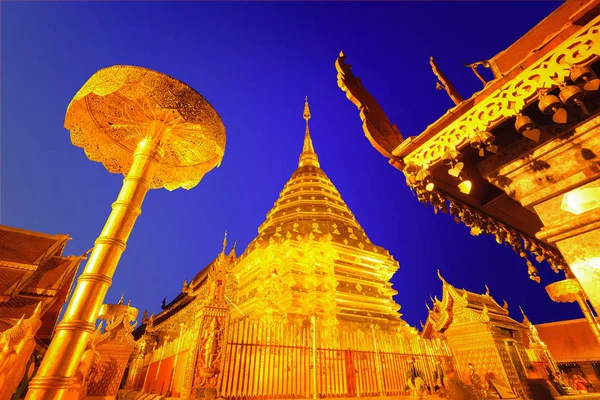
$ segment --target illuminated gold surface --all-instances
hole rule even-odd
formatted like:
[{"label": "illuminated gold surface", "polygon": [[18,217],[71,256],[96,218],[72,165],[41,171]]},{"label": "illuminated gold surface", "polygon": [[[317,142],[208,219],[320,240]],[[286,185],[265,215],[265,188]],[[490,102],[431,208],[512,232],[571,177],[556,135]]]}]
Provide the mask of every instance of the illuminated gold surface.
[{"label": "illuminated gold surface", "polygon": [[[423,329],[424,337],[445,337],[454,357],[457,370],[462,380],[468,383],[471,379],[472,367],[475,367],[480,377],[484,378],[490,374],[511,387],[513,391],[521,396],[525,395],[520,381],[531,362],[527,353],[523,337],[527,330],[522,324],[509,317],[508,310],[497,303],[489,293],[489,289],[482,295],[455,288],[440,276],[442,283],[442,300],[435,300]],[[479,391],[488,390],[484,386],[475,389]]]},{"label": "illuminated gold surface", "polygon": [[120,304],[104,304],[101,308],[98,318],[106,321],[106,327],[103,334],[96,338],[94,345],[98,353],[98,358],[95,362],[93,379],[88,378],[85,389],[85,396],[90,397],[115,398],[125,370],[136,345],[132,333],[137,324],[135,320],[138,310],[131,306]]},{"label": "illuminated gold surface", "polygon": [[[570,74],[570,66],[585,66],[600,58],[600,41],[598,33],[600,26],[600,17],[596,17],[576,34],[566,40],[549,54],[525,69],[507,83],[490,94],[487,98],[479,100],[477,104],[446,127],[442,129],[425,143],[405,156],[403,160],[407,163],[413,163],[419,166],[428,167],[440,161],[447,149],[457,149],[468,144],[472,136],[479,131],[489,131],[504,121],[515,116],[528,105],[538,100],[539,91],[546,91],[559,86],[559,82],[568,81]],[[393,155],[399,155],[399,151],[394,151]]]},{"label": "illuminated gold surface", "polygon": [[169,137],[161,141],[162,154],[150,181],[150,188],[164,188],[171,190],[181,187],[189,189],[195,186],[207,172],[220,164],[225,150],[225,129],[219,115],[202,96],[184,83],[161,73],[144,68],[131,66],[113,66],[96,72],[77,93],[69,105],[65,120],[65,127],[70,131],[73,144],[84,149],[89,160],[101,162],[109,172],[126,175],[133,162],[132,155],[142,140],[156,135],[163,130]]},{"label": "illuminated gold surface", "polygon": [[74,98],[67,111],[65,125],[71,132],[73,143],[84,148],[91,159],[103,162],[109,171],[126,173],[122,188],[81,276],[62,320],[56,328],[55,334],[37,374],[29,386],[27,399],[69,398],[77,395],[77,381],[78,365],[86,350],[86,345],[94,329],[94,325],[120,257],[123,252],[147,191],[152,187],[165,187],[169,189],[180,187],[192,188],[205,173],[218,164],[222,156],[225,140],[223,127],[215,111],[200,95],[182,83],[157,72],[138,67],[114,66],[100,71],[92,76]]},{"label": "illuminated gold surface", "polygon": [[35,336],[38,330],[42,325],[41,317],[42,307],[41,301],[37,306],[33,314],[27,319],[21,318],[14,326],[0,334],[0,399],[9,399],[11,398],[26,372],[27,363],[36,346]]},{"label": "illuminated gold surface", "polygon": [[[404,172],[408,184],[416,193],[419,201],[433,205],[435,212],[448,210],[455,218],[470,227],[473,235],[484,233],[494,234],[498,243],[507,243],[525,260],[529,277],[539,283],[540,277],[527,252],[531,253],[538,261],[547,260],[555,272],[562,271],[579,282],[584,292],[583,305],[588,299],[597,312],[600,308],[600,211],[596,194],[599,184],[597,158],[600,152],[599,123],[597,101],[599,81],[595,71],[600,60],[600,17],[595,9],[597,2],[589,0],[562,6],[520,39],[489,61],[482,63],[494,70],[494,80],[485,83],[484,89],[453,107],[418,136],[405,138],[395,131],[396,148],[389,148],[390,141],[379,141],[375,147],[390,160],[391,164]],[[360,84],[360,80],[352,75],[342,53],[336,63],[339,86],[361,110],[361,119],[366,120],[360,102],[373,102],[372,98]],[[455,169],[458,155],[466,155],[462,169],[473,171],[486,181],[483,185],[460,183],[456,194],[439,175],[439,168],[450,162],[450,174],[460,179],[460,171]],[[482,131],[502,136],[498,144],[484,149],[479,145],[479,156],[486,156],[485,150],[499,154],[480,161],[470,156]],[[488,182],[519,203],[522,208],[488,186]],[[526,231],[530,223],[533,229],[526,234],[510,227],[521,225],[521,230]],[[586,317],[592,315],[590,306],[581,307]],[[596,335],[597,324],[588,319]],[[540,112],[548,116],[545,121],[537,116]],[[545,226],[536,232],[536,226],[540,221]],[[376,116],[385,121],[385,114]],[[497,216],[486,215],[481,209]],[[511,137],[514,132],[523,136]],[[534,211],[540,219],[531,216]],[[437,191],[436,185],[445,186]]]},{"label": "illuminated gold surface", "polygon": [[556,282],[546,286],[546,289],[551,299],[557,302],[577,302],[580,307],[592,330],[597,341],[600,343],[600,325],[598,322],[586,300],[580,284],[576,279],[571,278]]},{"label": "illuminated gold surface", "polygon": [[[142,397],[141,392],[165,396],[167,383],[172,397],[187,398],[298,398],[387,396],[408,394],[406,388],[413,370],[418,371],[422,381],[433,387],[442,369],[452,365],[450,352],[443,338],[424,340],[400,318],[389,280],[399,266],[386,250],[371,243],[331,182],[320,168],[308,127],[310,111],[306,102],[304,112],[306,123],[304,143],[298,166],[261,226],[258,236],[238,259],[233,251],[227,256],[225,250],[190,282],[184,282],[182,293],[155,318],[150,317],[132,365],[124,398]],[[186,324],[178,338],[171,335],[182,323]]]},{"label": "illuminated gold surface", "polygon": [[[237,262],[233,270],[238,280],[238,307],[244,314],[275,320],[316,314],[324,327],[335,328],[341,320],[354,323],[361,323],[368,327],[372,321],[391,326],[406,326],[397,312],[400,307],[392,298],[395,293],[389,280],[399,267],[388,251],[372,243],[323,170],[319,168],[309,131],[308,117],[303,149],[298,167],[284,187],[279,198],[259,228],[259,235],[253,240]],[[305,117],[310,115],[307,102],[305,109]]]},{"label": "illuminated gold surface", "polygon": [[561,207],[563,210],[579,215],[597,208],[600,207],[600,188],[587,188],[583,189],[577,189],[567,193],[565,193]]}]

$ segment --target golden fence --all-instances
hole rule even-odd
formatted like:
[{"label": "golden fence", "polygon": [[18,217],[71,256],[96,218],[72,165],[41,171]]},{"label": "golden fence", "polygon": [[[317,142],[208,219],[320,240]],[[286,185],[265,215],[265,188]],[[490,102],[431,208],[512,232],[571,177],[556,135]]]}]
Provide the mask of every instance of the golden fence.
[{"label": "golden fence", "polygon": [[270,323],[243,319],[229,323],[217,391],[225,399],[280,399],[321,398],[393,395],[407,395],[409,390],[408,379],[418,375],[432,391],[439,384],[444,365],[451,362],[450,353],[445,342],[437,340],[426,340],[416,337],[409,340],[394,332],[369,329],[365,331],[357,330],[318,329],[312,325],[296,325],[288,323]]}]

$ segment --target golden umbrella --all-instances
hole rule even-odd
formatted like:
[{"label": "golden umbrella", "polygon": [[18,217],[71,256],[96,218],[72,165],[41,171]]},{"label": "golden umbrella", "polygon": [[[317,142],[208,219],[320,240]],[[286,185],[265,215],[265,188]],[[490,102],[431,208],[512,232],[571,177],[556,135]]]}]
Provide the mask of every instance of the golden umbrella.
[{"label": "golden umbrella", "polygon": [[83,272],[79,279],[62,321],[56,327],[55,334],[36,376],[30,383],[27,399],[71,398],[77,396],[78,382],[83,378],[78,370],[79,361],[86,350],[88,340],[94,330],[97,316],[111,282],[115,270],[137,217],[141,212],[141,205],[148,189],[164,187],[170,191],[180,187],[189,189],[197,185],[204,175],[222,161],[225,145],[225,129],[219,115],[202,96],[184,83],[161,73],[140,67],[126,66],[113,66],[96,72],[76,94],[66,111],[65,126],[71,133],[72,144],[83,148],[90,160],[101,162],[109,172],[125,174],[122,188]]}]

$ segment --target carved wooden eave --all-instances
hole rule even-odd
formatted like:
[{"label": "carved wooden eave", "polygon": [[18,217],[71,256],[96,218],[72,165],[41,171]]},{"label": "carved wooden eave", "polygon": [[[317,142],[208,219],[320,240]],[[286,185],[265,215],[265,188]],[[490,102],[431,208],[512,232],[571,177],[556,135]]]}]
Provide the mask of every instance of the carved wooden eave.
[{"label": "carved wooden eave", "polygon": [[[403,159],[406,164],[413,163],[419,166],[432,166],[440,161],[447,148],[459,149],[468,145],[474,133],[478,131],[490,131],[528,106],[536,102],[540,90],[551,90],[558,87],[560,83],[568,79],[570,66],[589,66],[600,60],[600,42],[597,37],[600,27],[600,16],[597,16],[575,32],[571,28],[576,26],[572,21],[534,49],[517,65],[472,97],[470,106],[461,104],[446,114],[408,144],[392,151],[394,155]],[[599,1],[587,1],[584,9],[589,10],[591,6],[597,5]],[[572,32],[572,36],[566,39],[560,32]]]}]

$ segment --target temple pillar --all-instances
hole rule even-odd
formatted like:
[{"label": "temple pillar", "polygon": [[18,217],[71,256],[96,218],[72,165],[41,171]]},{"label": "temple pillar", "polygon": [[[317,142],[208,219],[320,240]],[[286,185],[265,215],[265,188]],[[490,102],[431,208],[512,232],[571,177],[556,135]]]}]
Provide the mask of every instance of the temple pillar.
[{"label": "temple pillar", "polygon": [[193,369],[191,399],[214,399],[218,397],[217,388],[221,371],[222,357],[226,339],[226,329],[229,313],[229,307],[224,297],[224,273],[220,276],[211,276],[211,282],[206,300],[199,308],[196,319],[200,321],[198,341],[196,347],[196,353],[193,357]]},{"label": "temple pillar", "polygon": [[536,236],[556,246],[570,267],[570,271],[565,271],[567,278],[575,278],[581,286],[585,298],[589,300],[596,311],[600,311],[600,230],[600,116],[596,116],[572,128],[568,128],[554,138],[496,168],[486,170],[483,177],[539,216],[544,226]]}]

